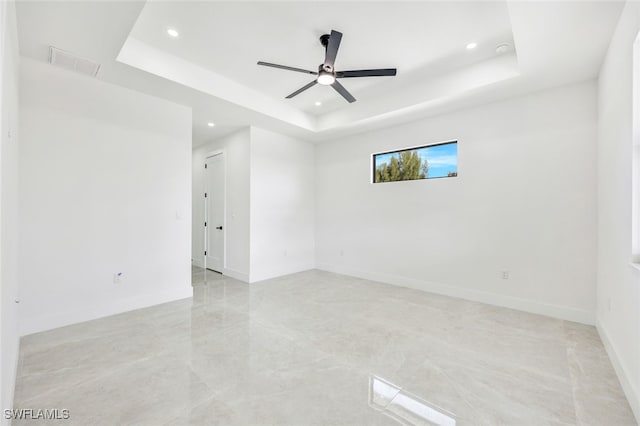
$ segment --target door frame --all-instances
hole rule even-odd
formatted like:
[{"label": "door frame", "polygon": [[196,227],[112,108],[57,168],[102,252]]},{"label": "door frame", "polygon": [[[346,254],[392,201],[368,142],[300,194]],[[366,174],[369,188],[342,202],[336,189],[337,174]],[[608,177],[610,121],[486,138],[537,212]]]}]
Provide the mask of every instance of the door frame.
[{"label": "door frame", "polygon": [[221,274],[225,275],[227,262],[227,193],[227,161],[226,154],[224,149],[207,152],[205,155],[203,167],[204,171],[203,189],[204,220],[202,224],[204,239],[203,261],[204,269],[207,270],[207,257],[204,253],[208,252],[209,246],[208,226],[203,225],[206,223],[208,224],[208,198],[204,196],[204,194],[208,194],[208,171],[206,166],[207,160],[222,154],[223,180],[223,225],[223,250],[222,269]]}]

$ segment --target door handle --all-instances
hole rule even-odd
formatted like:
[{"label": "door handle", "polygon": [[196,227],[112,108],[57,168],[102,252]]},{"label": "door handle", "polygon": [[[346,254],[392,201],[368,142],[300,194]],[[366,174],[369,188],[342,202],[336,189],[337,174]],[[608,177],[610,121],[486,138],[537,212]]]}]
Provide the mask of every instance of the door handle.
[{"label": "door handle", "polygon": [[217,226],[216,228],[217,230],[221,230],[224,228],[221,226]]}]

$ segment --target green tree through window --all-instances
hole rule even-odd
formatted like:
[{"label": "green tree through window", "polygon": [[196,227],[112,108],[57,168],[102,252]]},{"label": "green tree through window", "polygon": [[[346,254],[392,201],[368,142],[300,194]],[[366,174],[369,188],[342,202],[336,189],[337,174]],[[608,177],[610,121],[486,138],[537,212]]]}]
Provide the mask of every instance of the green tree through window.
[{"label": "green tree through window", "polygon": [[416,151],[405,151],[398,154],[398,158],[392,156],[388,164],[384,163],[376,168],[375,182],[386,182],[407,180],[424,179],[428,176],[428,162],[425,158],[424,162]]}]

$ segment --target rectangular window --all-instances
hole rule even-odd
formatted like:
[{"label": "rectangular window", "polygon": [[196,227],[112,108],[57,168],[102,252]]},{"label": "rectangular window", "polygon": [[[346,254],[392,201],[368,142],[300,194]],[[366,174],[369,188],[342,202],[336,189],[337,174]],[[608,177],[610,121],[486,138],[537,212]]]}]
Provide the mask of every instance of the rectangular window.
[{"label": "rectangular window", "polygon": [[373,183],[452,177],[456,177],[458,172],[457,167],[457,140],[448,142],[429,145],[376,154],[373,155]]}]

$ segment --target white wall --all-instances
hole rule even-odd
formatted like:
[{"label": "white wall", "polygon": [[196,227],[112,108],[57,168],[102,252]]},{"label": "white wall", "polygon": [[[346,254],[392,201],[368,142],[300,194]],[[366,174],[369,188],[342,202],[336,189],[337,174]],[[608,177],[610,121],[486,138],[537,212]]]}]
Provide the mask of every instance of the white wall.
[{"label": "white wall", "polygon": [[258,128],[251,127],[251,221],[250,268],[251,282],[262,280],[314,268],[315,258],[315,200],[314,145],[276,133]]},{"label": "white wall", "polygon": [[[20,214],[22,226],[20,256],[21,331],[26,334],[190,296],[191,196],[191,109],[28,59],[21,60],[20,103]],[[124,274],[121,283],[114,284],[113,276],[117,271]]]},{"label": "white wall", "polygon": [[597,323],[600,334],[638,421],[640,421],[640,270],[631,267],[632,225],[632,118],[640,113],[632,110],[633,76],[633,45],[640,28],[640,3],[628,2],[622,14],[601,70],[598,87],[598,147],[597,151],[598,189]]},{"label": "white wall", "polygon": [[[412,123],[321,144],[317,148],[317,221],[316,244],[317,268],[592,324],[595,308],[596,200],[595,193],[596,83],[589,82],[486,105]],[[454,139],[459,141],[459,178],[371,184],[371,153]],[[510,280],[501,279],[501,270],[510,270]]]},{"label": "white wall", "polygon": [[231,135],[196,148],[193,152],[193,231],[192,257],[195,265],[203,267],[204,241],[203,225],[204,221],[204,206],[203,201],[204,187],[204,165],[207,154],[220,151],[224,151],[226,176],[225,189],[225,202],[226,206],[225,215],[225,258],[224,273],[248,283],[250,266],[249,253],[250,214],[249,210],[250,200],[250,128],[245,128]]},{"label": "white wall", "polygon": [[[0,409],[12,408],[18,355],[19,340],[18,327],[18,306],[15,302],[18,298],[18,263],[17,259],[18,243],[18,111],[18,67],[19,63],[15,11],[15,4],[11,2],[0,2],[0,157],[0,337]],[[3,415],[0,424],[9,424]]]}]

